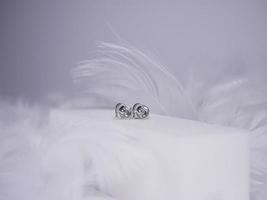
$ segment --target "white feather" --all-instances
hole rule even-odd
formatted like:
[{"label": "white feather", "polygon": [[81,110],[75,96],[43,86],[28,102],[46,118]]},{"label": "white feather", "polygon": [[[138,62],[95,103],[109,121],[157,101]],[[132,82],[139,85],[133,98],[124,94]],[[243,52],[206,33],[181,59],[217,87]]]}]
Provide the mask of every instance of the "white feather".
[{"label": "white feather", "polygon": [[[150,106],[153,112],[161,114],[175,116],[178,112],[180,117],[191,118],[195,118],[195,114],[189,98],[186,95],[182,86],[179,81],[158,62],[156,60],[149,57],[141,51],[129,45],[124,46],[108,43],[101,42],[98,47],[98,51],[101,57],[82,62],[77,68],[72,71],[74,81],[80,88],[87,98],[88,106],[105,106],[111,108],[118,102],[124,102],[128,104],[133,104],[137,102],[142,102]],[[105,100],[100,102],[99,99]]]}]

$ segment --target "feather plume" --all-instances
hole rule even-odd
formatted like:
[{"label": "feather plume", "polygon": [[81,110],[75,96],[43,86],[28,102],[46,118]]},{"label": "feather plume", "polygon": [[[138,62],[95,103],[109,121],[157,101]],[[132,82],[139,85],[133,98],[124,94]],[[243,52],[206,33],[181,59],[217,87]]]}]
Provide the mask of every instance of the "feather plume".
[{"label": "feather plume", "polygon": [[[104,106],[112,108],[118,102],[124,102],[128,104],[133,104],[137,102],[142,102],[145,104],[150,105],[151,110],[155,113],[174,116],[179,112],[179,117],[190,118],[195,118],[195,113],[189,99],[184,92],[182,85],[167,69],[154,59],[152,59],[141,51],[129,45],[123,46],[109,43],[101,42],[98,47],[99,58],[94,58],[83,62],[76,68],[72,72],[74,81],[80,88],[90,106]],[[104,99],[104,102],[99,102],[99,99]]]}]

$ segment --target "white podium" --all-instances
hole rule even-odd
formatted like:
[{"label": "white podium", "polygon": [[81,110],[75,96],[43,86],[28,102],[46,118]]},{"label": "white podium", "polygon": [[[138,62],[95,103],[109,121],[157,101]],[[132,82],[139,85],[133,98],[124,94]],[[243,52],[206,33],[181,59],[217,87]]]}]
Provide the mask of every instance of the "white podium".
[{"label": "white podium", "polygon": [[[88,185],[81,189],[80,195],[96,195],[101,199],[98,193],[102,193],[113,199],[126,200],[249,200],[249,133],[242,130],[213,125],[187,120],[161,116],[151,114],[149,119],[139,120],[120,120],[115,118],[113,110],[89,110],[85,111],[55,111],[50,114],[57,124],[64,123],[64,143],[60,138],[58,144],[53,145],[60,151],[58,156],[52,148],[51,155],[46,158],[48,164],[57,162],[66,164],[68,170],[61,175],[62,182],[71,181],[76,192],[80,185]],[[61,157],[61,150],[65,154],[65,147],[70,156]],[[75,180],[67,178],[71,173]],[[81,167],[77,167],[77,163],[81,163]],[[67,191],[72,191],[70,186]],[[49,168],[53,171],[53,166]]]}]

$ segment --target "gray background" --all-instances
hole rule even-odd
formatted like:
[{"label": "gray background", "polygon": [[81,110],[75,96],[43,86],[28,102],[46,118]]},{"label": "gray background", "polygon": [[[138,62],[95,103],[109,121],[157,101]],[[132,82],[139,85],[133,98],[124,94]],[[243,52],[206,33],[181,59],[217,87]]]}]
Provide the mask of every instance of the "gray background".
[{"label": "gray background", "polygon": [[112,42],[117,42],[113,30],[124,39],[137,47],[151,51],[167,66],[169,70],[182,80],[184,73],[190,69],[204,79],[209,77],[216,72],[227,68],[228,73],[238,74],[247,73],[263,79],[267,76],[267,1],[262,0],[244,1],[210,1],[173,1],[169,0],[163,1],[158,0],[154,1],[78,0],[74,1],[68,0],[63,1],[55,0],[1,0],[0,11],[0,95],[17,97],[22,96],[35,100],[42,98],[52,92],[72,93],[73,87],[69,72],[79,61],[89,58],[95,47],[95,42],[101,40]]}]

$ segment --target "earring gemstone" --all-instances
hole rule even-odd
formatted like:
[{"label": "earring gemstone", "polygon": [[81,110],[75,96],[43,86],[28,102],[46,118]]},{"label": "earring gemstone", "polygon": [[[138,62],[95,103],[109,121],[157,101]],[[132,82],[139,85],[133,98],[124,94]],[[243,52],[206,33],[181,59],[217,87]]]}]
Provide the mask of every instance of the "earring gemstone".
[{"label": "earring gemstone", "polygon": [[136,119],[143,119],[148,117],[149,115],[150,110],[149,109],[148,107],[140,103],[136,103],[135,105],[134,103],[133,110],[133,118]]},{"label": "earring gemstone", "polygon": [[129,109],[126,105],[122,103],[118,103],[115,108],[115,116],[116,118],[125,119],[130,118],[132,115],[132,111],[130,107]]}]

